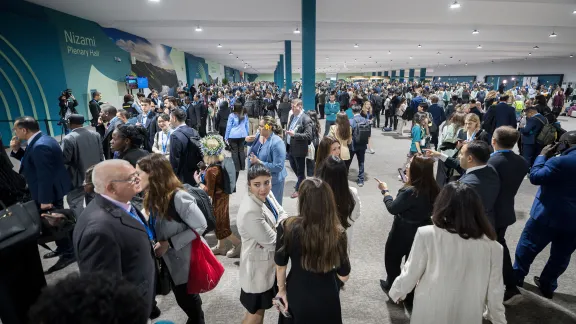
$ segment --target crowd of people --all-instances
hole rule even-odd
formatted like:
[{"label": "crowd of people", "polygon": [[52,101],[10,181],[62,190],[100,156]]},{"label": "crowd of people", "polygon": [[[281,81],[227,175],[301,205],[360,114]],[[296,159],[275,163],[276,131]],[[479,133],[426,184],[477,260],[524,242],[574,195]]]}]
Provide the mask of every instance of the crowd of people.
[{"label": "crowd of people", "polygon": [[[5,324],[106,322],[143,323],[161,315],[154,296],[173,292],[179,307],[186,313],[189,323],[206,323],[200,293],[217,288],[219,263],[214,255],[239,259],[240,304],[247,310],[242,323],[263,323],[265,310],[275,307],[280,312],[279,323],[342,323],[340,296],[352,272],[350,258],[354,224],[362,216],[360,188],[364,186],[366,153],[373,154],[372,139],[376,129],[397,138],[405,138],[404,128],[410,128],[406,163],[398,166],[398,177],[404,184],[394,198],[386,182],[376,180],[383,197],[382,209],[395,216],[385,245],[384,266],[387,275],[379,284],[391,302],[402,303],[411,311],[411,323],[481,323],[483,316],[495,323],[506,323],[504,305],[513,306],[522,296],[520,288],[536,255],[551,243],[553,251],[541,275],[534,280],[544,297],[553,298],[559,276],[565,271],[576,248],[576,222],[569,216],[576,203],[573,193],[576,185],[569,175],[576,171],[576,131],[565,132],[556,118],[566,112],[564,90],[533,86],[491,89],[487,84],[459,84],[337,81],[317,83],[316,107],[303,107],[301,86],[297,81],[287,93],[271,82],[201,85],[178,90],[178,97],[160,96],[157,91],[125,95],[122,109],[101,101],[102,94],[94,91],[90,105],[92,129],[84,126],[85,117],[69,110],[75,104],[63,96],[68,133],[60,143],[41,132],[38,122],[32,117],[21,117],[15,121],[10,155],[21,162],[17,173],[6,155],[0,158],[1,200],[6,207],[32,200],[48,228],[61,228],[66,214],[64,199],[75,217],[73,229],[54,240],[57,248],[41,257],[59,259],[47,272],[58,271],[77,261],[80,272],[44,289],[46,283],[35,239],[0,248],[0,317]],[[507,228],[515,222],[514,199],[525,177],[540,187],[512,261],[505,237]],[[247,186],[236,215],[230,215],[230,198],[241,186]],[[282,206],[285,198],[297,199],[297,216],[289,216]],[[298,177],[293,190],[285,196],[284,191],[289,168]],[[355,186],[350,186],[347,179],[355,156],[359,167]],[[66,310],[60,309],[63,302],[82,295],[90,297]],[[218,242],[209,249],[205,236],[212,232]],[[235,216],[239,233],[232,232],[230,216]]]}]

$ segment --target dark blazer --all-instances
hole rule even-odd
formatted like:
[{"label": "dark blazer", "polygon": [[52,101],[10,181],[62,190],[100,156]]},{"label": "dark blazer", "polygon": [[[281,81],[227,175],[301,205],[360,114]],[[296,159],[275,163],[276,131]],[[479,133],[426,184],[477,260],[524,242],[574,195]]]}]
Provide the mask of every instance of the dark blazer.
[{"label": "dark blazer", "polygon": [[[191,185],[196,185],[194,178],[194,172],[198,170],[197,164],[202,160],[202,153],[199,142],[200,137],[197,131],[189,126],[184,125],[176,128],[170,135],[170,154],[169,159],[176,175],[183,183],[187,183]],[[191,145],[187,145],[190,140],[192,141]]]},{"label": "dark blazer", "polygon": [[223,128],[225,129],[227,126],[228,120],[232,110],[228,108],[221,107],[218,111],[215,121],[215,125],[218,129]]},{"label": "dark blazer", "polygon": [[[150,110],[147,115],[146,121],[144,123],[144,114],[140,114],[137,118],[137,122],[141,124],[146,129],[148,137],[148,140],[144,142],[143,147],[146,151],[151,152],[152,152],[153,138],[155,134],[154,130],[157,129],[157,123],[156,114],[154,111]],[[149,139],[152,138],[152,140]]]},{"label": "dark blazer", "polygon": [[576,219],[573,214],[576,209],[576,183],[573,176],[576,172],[576,146],[565,151],[559,156],[548,159],[541,155],[537,157],[530,171],[530,180],[533,185],[540,186],[537,192],[529,215],[534,219],[539,219],[544,222],[550,227],[557,229],[561,229],[566,232],[571,231],[573,234],[576,230]]},{"label": "dark blazer", "polygon": [[202,102],[198,102],[190,105],[188,110],[187,112],[188,126],[189,126],[197,130],[200,130],[202,123],[203,112],[204,108]]},{"label": "dark blazer", "polygon": [[262,114],[264,116],[268,116],[275,117],[275,113],[277,108],[276,104],[276,100],[272,98],[268,99],[269,98],[265,98],[263,99],[264,107]]},{"label": "dark blazer", "polygon": [[119,125],[123,124],[122,120],[116,117],[115,117],[109,122],[109,126],[107,127],[103,124],[97,125],[95,129],[100,135],[102,139],[102,146],[105,159],[109,159],[113,158],[113,153],[111,149],[110,143],[113,131]]},{"label": "dark blazer", "polygon": [[67,100],[64,101],[60,100],[59,105],[60,109],[59,114],[61,118],[64,118],[67,110],[69,108],[72,114],[77,114],[77,111],[75,107],[77,107],[78,103],[76,99],[75,99],[71,101]]},{"label": "dark blazer", "polygon": [[538,135],[544,126],[548,121],[542,114],[537,114],[530,118],[527,118],[525,127],[521,129],[522,141],[522,145],[530,145],[537,144],[536,139]]},{"label": "dark blazer", "polygon": [[101,109],[99,104],[96,100],[92,99],[89,103],[89,108],[91,115],[91,123],[94,128],[97,124],[97,123]]},{"label": "dark blazer", "polygon": [[437,104],[433,104],[428,108],[428,112],[432,115],[434,124],[439,128],[442,123],[446,120],[446,116],[443,108],[441,107]]},{"label": "dark blazer", "polygon": [[468,184],[475,189],[480,196],[486,214],[491,224],[495,227],[495,205],[500,189],[500,180],[497,172],[490,166],[485,167],[471,172],[464,173],[459,180],[460,182]]},{"label": "dark blazer", "polygon": [[[313,122],[311,118],[302,110],[300,119],[296,123],[294,136],[291,137],[290,142],[289,153],[294,157],[306,157],[308,151],[308,147],[309,143],[313,140],[314,135]],[[295,116],[292,115],[287,125],[288,130]],[[286,135],[285,138],[289,138]]]},{"label": "dark blazer", "polygon": [[289,113],[291,109],[291,104],[288,102],[282,102],[284,103],[280,103],[278,107],[278,113],[280,120],[281,123],[287,123],[288,121]]},{"label": "dark blazer", "polygon": [[[145,302],[149,313],[152,308],[152,304],[155,294],[155,267],[152,246],[147,233],[143,225],[131,216],[122,208],[100,195],[96,195],[78,218],[73,234],[73,243],[79,267],[80,273],[87,273],[101,271],[120,276],[135,285]],[[139,217],[143,219],[142,215],[137,211]]]},{"label": "dark blazer", "polygon": [[49,136],[39,133],[28,145],[25,152],[21,147],[17,153],[12,152],[11,156],[21,161],[19,173],[23,175],[28,185],[33,200],[40,204],[46,204],[55,203],[61,200],[71,190],[71,181],[68,173],[65,168],[62,151],[56,140]]},{"label": "dark blazer", "polygon": [[506,152],[494,152],[486,164],[493,167],[497,171],[500,181],[500,190],[494,207],[495,219],[495,228],[497,229],[509,226],[515,223],[516,219],[514,207],[515,203],[515,197],[521,184],[529,170],[529,166],[527,162],[523,157],[518,155],[511,151]]},{"label": "dark blazer", "polygon": [[390,196],[385,196],[383,199],[386,207],[389,213],[400,218],[400,220],[411,224],[418,225],[429,223],[433,208],[433,202],[428,195],[420,194],[417,195],[413,187],[406,187],[400,189],[395,199]]},{"label": "dark blazer", "polygon": [[119,158],[129,162],[132,166],[136,167],[136,164],[139,159],[146,156],[151,153],[147,151],[139,148],[131,148],[124,152],[119,156]]},{"label": "dark blazer", "polygon": [[489,121],[494,117],[494,130],[501,126],[510,126],[514,128],[517,128],[517,123],[515,109],[509,105],[504,102],[501,102],[494,106],[490,106],[487,111],[485,117],[485,121]]}]

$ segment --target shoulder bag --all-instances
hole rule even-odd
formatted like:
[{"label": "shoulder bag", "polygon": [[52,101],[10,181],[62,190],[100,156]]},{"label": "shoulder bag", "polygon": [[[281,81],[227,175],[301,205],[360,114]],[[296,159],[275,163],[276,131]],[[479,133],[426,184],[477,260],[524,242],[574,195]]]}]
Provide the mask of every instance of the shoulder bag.
[{"label": "shoulder bag", "polygon": [[41,228],[40,214],[35,202],[33,200],[23,203],[17,203],[7,208],[0,200],[0,205],[2,209],[0,212],[0,251],[22,242],[35,240],[40,236]]}]

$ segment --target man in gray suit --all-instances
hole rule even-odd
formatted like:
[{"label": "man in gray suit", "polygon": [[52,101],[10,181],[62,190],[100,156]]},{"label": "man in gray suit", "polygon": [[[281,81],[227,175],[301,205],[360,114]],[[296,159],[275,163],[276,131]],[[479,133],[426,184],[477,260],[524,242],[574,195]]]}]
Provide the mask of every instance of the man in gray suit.
[{"label": "man in gray suit", "polygon": [[130,204],[130,200],[142,190],[139,175],[135,168],[127,161],[116,159],[101,162],[95,166],[92,176],[96,196],[79,217],[73,233],[73,243],[78,262],[80,274],[102,271],[125,279],[135,285],[146,303],[147,314],[151,313],[155,292],[155,263],[152,246],[147,230],[148,223],[141,213]]},{"label": "man in gray suit", "polygon": [[78,114],[74,114],[68,117],[69,127],[72,131],[64,137],[61,144],[65,164],[71,179],[73,189],[66,196],[67,202],[69,206],[74,212],[77,218],[81,214],[84,208],[83,204],[84,198],[84,183],[86,170],[90,167],[104,160],[102,144],[100,135],[96,132],[83,127],[84,121],[84,117]]}]

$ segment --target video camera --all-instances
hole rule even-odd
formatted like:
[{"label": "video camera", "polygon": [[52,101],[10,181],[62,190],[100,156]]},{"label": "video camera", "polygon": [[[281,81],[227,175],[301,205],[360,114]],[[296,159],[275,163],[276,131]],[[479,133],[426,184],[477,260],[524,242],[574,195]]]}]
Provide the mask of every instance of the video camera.
[{"label": "video camera", "polygon": [[66,89],[63,91],[62,92],[60,96],[65,96],[67,99],[71,97],[72,95],[72,89]]}]

